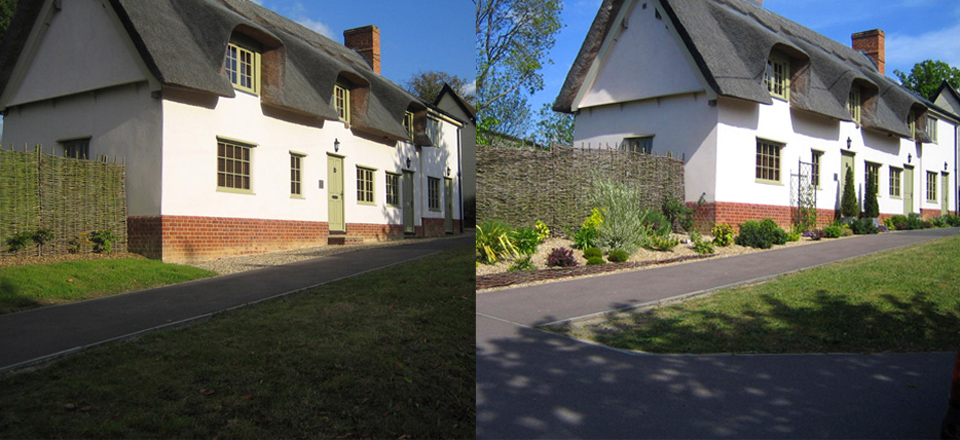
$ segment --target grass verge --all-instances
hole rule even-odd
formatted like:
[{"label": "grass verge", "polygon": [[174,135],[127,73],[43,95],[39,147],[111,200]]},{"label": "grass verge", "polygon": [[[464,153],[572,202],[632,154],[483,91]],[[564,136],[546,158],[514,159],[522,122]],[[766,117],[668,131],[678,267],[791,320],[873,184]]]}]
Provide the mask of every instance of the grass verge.
[{"label": "grass verge", "polygon": [[212,272],[189,266],[168,264],[153,260],[137,259],[98,259],[0,268],[0,314],[14,312],[44,306],[71,302],[184,282],[216,275]]},{"label": "grass verge", "polygon": [[723,290],[707,297],[641,313],[624,313],[551,329],[614,347],[658,353],[856,353],[950,351],[960,349],[960,236],[943,239],[858,258],[785,276],[760,284]]},{"label": "grass verge", "polygon": [[217,315],[208,322],[176,330],[153,333],[136,340],[96,348],[37,371],[19,374],[0,380],[0,432],[11,438],[430,438],[466,438],[475,436],[475,308],[473,254],[465,247],[279,299]]}]

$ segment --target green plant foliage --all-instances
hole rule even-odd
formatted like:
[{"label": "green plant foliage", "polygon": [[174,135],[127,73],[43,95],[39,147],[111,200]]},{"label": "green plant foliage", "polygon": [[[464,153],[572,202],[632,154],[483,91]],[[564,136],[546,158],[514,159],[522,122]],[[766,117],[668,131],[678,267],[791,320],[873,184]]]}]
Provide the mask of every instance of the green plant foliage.
[{"label": "green plant foliage", "polygon": [[513,256],[519,254],[512,240],[511,235],[512,230],[507,224],[501,221],[489,220],[478,226],[476,233],[476,251],[477,259],[486,264],[494,264],[500,259],[506,256]]},{"label": "green plant foliage", "polygon": [[764,219],[760,221],[751,220],[740,224],[740,232],[735,241],[737,245],[763,249],[768,249],[775,245],[782,245],[786,243],[788,234],[771,219]]},{"label": "green plant foliage", "polygon": [[33,233],[28,232],[22,232],[9,237],[5,240],[8,247],[8,251],[14,253],[18,252],[25,247],[31,241]]},{"label": "green plant foliage", "polygon": [[[684,231],[689,231],[693,228],[694,222],[693,214],[694,210],[686,205],[683,201],[675,199],[666,199],[661,208],[663,213],[671,223],[671,225],[675,225]],[[678,232],[682,231],[674,231]]]},{"label": "green plant foliage", "polygon": [[943,216],[944,220],[950,228],[951,227],[960,227],[960,216],[950,213],[947,214]]},{"label": "green plant foliage", "polygon": [[872,179],[867,179],[866,188],[866,193],[864,203],[864,217],[869,218],[875,218],[879,217],[879,205],[877,192],[878,190]]},{"label": "green plant foliage", "polygon": [[565,248],[554,248],[548,256],[548,267],[577,267],[579,264],[574,256],[573,250]]},{"label": "green plant foliage", "polygon": [[808,235],[813,241],[819,241],[826,236],[825,231],[821,229],[817,229],[809,232]]},{"label": "green plant foliage", "polygon": [[669,218],[668,218],[660,212],[653,210],[644,210],[639,213],[640,222],[645,230],[647,235],[668,236],[673,232],[672,223]]},{"label": "green plant foliage", "polygon": [[859,215],[860,209],[856,196],[856,189],[854,185],[854,174],[852,168],[848,168],[845,175],[844,187],[841,199],[841,215],[844,217],[855,217]]},{"label": "green plant foliage", "polygon": [[893,230],[897,229],[896,224],[893,219],[895,218],[893,217],[902,217],[905,224],[906,218],[907,217],[901,216],[894,216],[892,217],[888,217],[883,220],[884,224],[888,229]]},{"label": "green plant foliage", "polygon": [[111,230],[99,230],[91,233],[90,239],[94,244],[94,253],[111,253],[113,242],[118,238]]},{"label": "green plant foliage", "polygon": [[733,244],[735,235],[733,226],[726,224],[718,224],[713,227],[711,233],[714,237],[713,243],[719,246],[724,247]]},{"label": "green plant foliage", "polygon": [[893,70],[896,76],[905,87],[918,93],[931,101],[936,98],[935,94],[942,82],[946,81],[955,88],[960,88],[960,70],[942,61],[936,61],[928,59],[915,64],[909,73],[905,73],[899,70]]},{"label": "green plant foliage", "polygon": [[648,238],[646,247],[652,250],[658,251],[671,252],[680,243],[679,239],[668,236],[652,235]]},{"label": "green plant foliage", "polygon": [[602,251],[608,252],[615,249],[621,249],[629,253],[633,253],[643,245],[645,240],[645,232],[637,215],[642,199],[639,191],[620,182],[604,179],[597,179],[593,183],[588,196],[591,205],[602,208],[603,220],[598,229],[596,244]]},{"label": "green plant foliage", "polygon": [[537,230],[532,228],[518,228],[511,233],[510,237],[519,255],[532,255],[537,252],[540,241]]},{"label": "green plant foliage", "polygon": [[588,257],[586,264],[589,265],[602,265],[606,263],[602,256],[594,256],[589,258]]},{"label": "green plant foliage", "polygon": [[541,243],[545,240],[549,238],[551,232],[548,226],[544,222],[537,220],[534,227],[537,231],[538,238]]},{"label": "green plant foliage", "polygon": [[831,225],[824,228],[823,233],[826,238],[840,238],[843,233],[843,228],[835,225]]},{"label": "green plant foliage", "polygon": [[795,242],[799,241],[801,237],[801,233],[788,233],[787,238],[787,242]]},{"label": "green plant foliage", "polygon": [[525,257],[516,260],[512,266],[507,270],[510,272],[518,271],[537,270],[536,266],[531,262],[531,257]]},{"label": "green plant foliage", "polygon": [[943,217],[939,216],[935,216],[935,217],[930,218],[930,222],[934,228],[942,228],[947,226],[947,224]]},{"label": "green plant foliage", "polygon": [[629,255],[622,250],[617,249],[610,252],[607,257],[609,262],[614,263],[621,263],[629,261]]},{"label": "green plant foliage", "polygon": [[596,246],[597,233],[596,229],[581,227],[576,232],[573,237],[574,242],[573,247],[576,249],[584,249]]},{"label": "green plant foliage", "polygon": [[600,249],[593,247],[589,247],[583,251],[583,256],[588,259],[591,257],[602,256],[602,253]]}]

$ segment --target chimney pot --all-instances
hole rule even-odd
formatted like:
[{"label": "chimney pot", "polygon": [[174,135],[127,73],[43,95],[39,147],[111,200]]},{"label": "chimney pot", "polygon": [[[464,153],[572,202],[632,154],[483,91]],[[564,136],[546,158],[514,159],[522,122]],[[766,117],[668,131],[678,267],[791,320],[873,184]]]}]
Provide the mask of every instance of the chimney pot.
[{"label": "chimney pot", "polygon": [[874,61],[880,74],[885,75],[885,34],[880,28],[868,31],[860,32],[852,34],[852,46],[854,50],[862,51]]},{"label": "chimney pot", "polygon": [[380,74],[380,61],[381,57],[380,48],[380,31],[376,26],[371,25],[343,31],[344,39],[344,45],[349,48],[357,51],[367,62],[375,73]]}]

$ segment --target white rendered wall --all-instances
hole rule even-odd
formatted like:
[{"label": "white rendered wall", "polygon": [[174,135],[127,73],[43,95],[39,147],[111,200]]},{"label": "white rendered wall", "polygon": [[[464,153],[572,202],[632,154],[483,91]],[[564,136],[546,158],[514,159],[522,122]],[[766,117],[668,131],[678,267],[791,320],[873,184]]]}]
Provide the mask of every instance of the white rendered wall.
[{"label": "white rendered wall", "polygon": [[[430,116],[427,121],[427,134],[436,146],[422,148],[421,155],[421,164],[420,184],[423,189],[420,195],[419,202],[423,208],[422,216],[426,218],[445,218],[445,202],[446,192],[444,178],[453,178],[453,219],[460,219],[460,201],[457,177],[457,144],[460,131],[455,125]],[[440,211],[429,211],[428,198],[428,177],[440,179]]]},{"label": "white rendered wall", "polygon": [[656,18],[657,2],[651,1],[633,5],[632,10],[626,21],[627,27],[621,29],[616,41],[602,59],[597,61],[600,67],[592,84],[584,84],[588,89],[577,108],[581,108],[686,93],[703,91],[704,87],[686,54],[686,49],[681,46],[668,27],[669,21]]},{"label": "white rendered wall", "polygon": [[43,38],[20,86],[7,102],[7,106],[15,105],[97,89],[146,80],[146,76],[137,61],[137,55],[128,39],[108,13],[106,8],[112,8],[106,0],[70,0],[61,2],[62,10],[55,12]]},{"label": "white rendered wall", "polygon": [[583,108],[578,112],[575,122],[575,146],[590,148],[617,148],[625,137],[654,135],[653,148],[655,153],[662,155],[669,151],[677,157],[685,158],[685,200],[695,202],[703,195],[708,202],[714,199],[716,172],[716,134],[718,115],[717,108],[709,105],[705,94],[698,93],[595,107]]},{"label": "white rendered wall", "polygon": [[126,85],[8,108],[4,121],[4,144],[17,146],[41,144],[45,151],[63,155],[63,149],[58,141],[90,137],[90,157],[106,155],[112,160],[114,156],[126,163],[126,178],[129,216],[159,215],[160,211],[160,181],[161,109],[160,100],[152,98],[146,82],[136,84]]},{"label": "white rendered wall", "polygon": [[462,178],[464,199],[476,196],[476,126],[470,122],[470,116],[465,114],[450,95],[445,95],[437,105],[440,108],[449,113],[454,115],[466,124],[461,128]]},{"label": "white rendered wall", "polygon": [[[418,226],[421,217],[433,215],[426,211],[426,175],[441,177],[447,165],[456,173],[455,152],[452,159],[446,153],[436,160],[426,160],[429,148],[425,148],[423,164],[415,147],[403,142],[391,146],[357,137],[340,121],[326,121],[323,128],[303,125],[263,115],[259,96],[238,92],[236,98],[219,98],[214,109],[167,100],[163,101],[163,215],[311,221],[327,221],[329,179],[327,175],[328,153],[344,157],[345,223],[402,224],[402,209],[386,205],[385,172],[401,174],[404,169],[416,172],[415,192],[418,197],[415,216]],[[251,152],[251,195],[217,191],[217,140],[219,136],[258,145]],[[374,169],[375,205],[362,205],[357,202],[356,179],[357,166]],[[290,150],[307,154],[302,163],[302,198],[292,198],[290,194]],[[340,141],[339,151],[334,151],[334,140]],[[406,158],[411,158],[410,167],[406,167]],[[323,189],[318,188],[321,180],[325,182]],[[443,136],[451,136],[447,130]]]}]

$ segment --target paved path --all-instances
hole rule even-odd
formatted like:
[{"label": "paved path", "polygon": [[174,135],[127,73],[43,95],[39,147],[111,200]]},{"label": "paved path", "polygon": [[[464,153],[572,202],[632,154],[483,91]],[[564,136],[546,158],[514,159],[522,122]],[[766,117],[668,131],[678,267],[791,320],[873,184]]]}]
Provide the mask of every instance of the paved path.
[{"label": "paved path", "polygon": [[477,438],[936,438],[946,400],[952,354],[737,356],[666,356],[626,353],[576,341],[532,328],[537,325],[691,294],[721,286],[739,284],[857,256],[960,233],[956,228],[882,234],[626,273],[484,293],[477,296]]},{"label": "paved path", "polygon": [[205,317],[215,313],[409,261],[448,249],[470,245],[474,237],[465,236],[456,238],[413,243],[392,247],[354,251],[281,266],[272,267],[122,295],[0,316],[0,372],[109,341],[127,337],[146,331],[180,324]]}]

